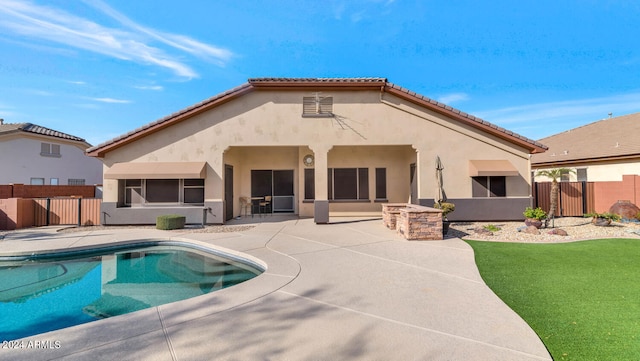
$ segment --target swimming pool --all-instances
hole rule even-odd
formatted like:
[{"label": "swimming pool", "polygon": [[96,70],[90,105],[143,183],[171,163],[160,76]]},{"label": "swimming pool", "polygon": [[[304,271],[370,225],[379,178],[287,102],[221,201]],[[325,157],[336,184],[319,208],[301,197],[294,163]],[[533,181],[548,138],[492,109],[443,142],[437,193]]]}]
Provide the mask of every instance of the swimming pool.
[{"label": "swimming pool", "polygon": [[241,258],[219,253],[215,254],[201,248],[169,243],[144,243],[105,247],[98,249],[70,251],[19,257],[3,257],[0,261],[0,319],[2,323],[0,330],[0,340],[12,340],[139,310],[206,294],[246,281],[264,272],[264,267]]}]

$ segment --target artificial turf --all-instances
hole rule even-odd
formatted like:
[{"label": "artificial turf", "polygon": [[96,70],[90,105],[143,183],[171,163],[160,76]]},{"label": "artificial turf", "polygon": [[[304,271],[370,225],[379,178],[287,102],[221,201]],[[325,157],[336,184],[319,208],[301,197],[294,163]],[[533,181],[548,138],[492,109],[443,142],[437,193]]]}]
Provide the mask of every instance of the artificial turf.
[{"label": "artificial turf", "polygon": [[500,298],[524,319],[540,337],[555,360],[640,360],[640,240],[626,239],[604,239],[567,243],[545,244],[532,244],[474,241],[467,241],[474,250],[476,262],[484,281]]}]

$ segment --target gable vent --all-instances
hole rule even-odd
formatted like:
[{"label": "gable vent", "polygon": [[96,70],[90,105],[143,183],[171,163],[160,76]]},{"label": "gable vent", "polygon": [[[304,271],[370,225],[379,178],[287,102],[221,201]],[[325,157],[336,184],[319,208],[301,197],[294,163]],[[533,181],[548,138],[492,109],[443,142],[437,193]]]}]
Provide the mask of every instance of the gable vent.
[{"label": "gable vent", "polygon": [[303,117],[329,117],[333,116],[332,110],[333,104],[333,97],[322,97],[318,95],[309,97],[303,97]]}]

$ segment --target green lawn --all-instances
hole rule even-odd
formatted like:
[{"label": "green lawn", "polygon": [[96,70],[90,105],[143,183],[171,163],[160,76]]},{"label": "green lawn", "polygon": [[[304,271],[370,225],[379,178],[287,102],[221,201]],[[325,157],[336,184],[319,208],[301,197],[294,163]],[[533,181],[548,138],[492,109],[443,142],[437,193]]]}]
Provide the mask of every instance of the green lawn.
[{"label": "green lawn", "polygon": [[622,239],[606,239],[558,244],[534,244],[467,241],[475,251],[476,262],[483,278],[490,288],[528,323],[540,337],[555,360],[640,360],[640,240]]}]

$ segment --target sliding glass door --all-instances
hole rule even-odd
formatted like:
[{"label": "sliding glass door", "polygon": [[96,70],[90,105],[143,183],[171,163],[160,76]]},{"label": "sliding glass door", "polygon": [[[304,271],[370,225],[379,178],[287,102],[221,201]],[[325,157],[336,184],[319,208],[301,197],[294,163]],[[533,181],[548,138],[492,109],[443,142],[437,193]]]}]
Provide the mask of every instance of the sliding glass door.
[{"label": "sliding glass door", "polygon": [[294,185],[294,170],[251,170],[251,197],[256,198],[267,196],[272,196],[272,202],[273,212],[294,212],[295,208]]}]

